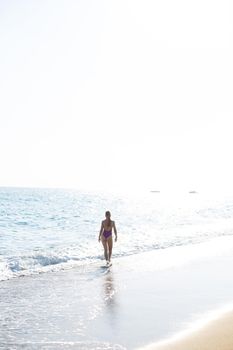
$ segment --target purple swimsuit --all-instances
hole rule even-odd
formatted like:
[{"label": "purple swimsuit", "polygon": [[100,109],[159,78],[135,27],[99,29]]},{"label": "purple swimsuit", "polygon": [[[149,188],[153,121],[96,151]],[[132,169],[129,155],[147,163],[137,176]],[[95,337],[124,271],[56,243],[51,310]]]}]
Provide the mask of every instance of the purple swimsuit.
[{"label": "purple swimsuit", "polygon": [[110,231],[104,230],[103,235],[105,238],[105,239],[109,238],[112,234],[112,233],[111,229]]}]

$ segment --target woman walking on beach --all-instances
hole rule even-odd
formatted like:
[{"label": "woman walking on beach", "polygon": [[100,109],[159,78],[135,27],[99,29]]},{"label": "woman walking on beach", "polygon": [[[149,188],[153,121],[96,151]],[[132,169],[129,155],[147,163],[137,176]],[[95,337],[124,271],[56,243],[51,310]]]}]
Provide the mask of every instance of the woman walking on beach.
[{"label": "woman walking on beach", "polygon": [[111,213],[108,211],[106,211],[105,215],[106,219],[102,221],[100,230],[99,235],[99,243],[101,240],[104,248],[104,255],[108,266],[111,262],[112,250],[113,245],[112,234],[112,229],[114,230],[115,238],[115,243],[117,240],[117,232],[115,224],[115,222],[111,220]]}]

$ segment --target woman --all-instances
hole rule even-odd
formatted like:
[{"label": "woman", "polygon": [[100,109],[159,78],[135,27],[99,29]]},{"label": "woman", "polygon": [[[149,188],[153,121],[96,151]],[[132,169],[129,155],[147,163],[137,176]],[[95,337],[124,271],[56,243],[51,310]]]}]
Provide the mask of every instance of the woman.
[{"label": "woman", "polygon": [[99,243],[101,240],[104,248],[104,255],[108,266],[111,262],[112,250],[113,245],[112,234],[112,229],[114,230],[115,238],[115,243],[117,240],[117,232],[115,224],[115,222],[111,220],[111,213],[108,211],[106,211],[105,215],[106,219],[102,221],[101,226],[101,228],[99,234]]}]

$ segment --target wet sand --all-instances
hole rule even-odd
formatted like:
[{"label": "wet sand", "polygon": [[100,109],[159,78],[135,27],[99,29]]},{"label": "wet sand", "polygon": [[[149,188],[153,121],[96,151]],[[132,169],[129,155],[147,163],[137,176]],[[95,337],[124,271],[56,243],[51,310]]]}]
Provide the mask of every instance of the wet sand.
[{"label": "wet sand", "polygon": [[[64,349],[70,349],[131,350],[145,347],[170,338],[184,330],[191,329],[193,324],[202,319],[212,310],[218,310],[233,302],[233,280],[230,273],[233,267],[233,255],[208,258],[184,263],[180,263],[180,259],[183,251],[186,262],[187,248],[178,248],[166,249],[161,252],[154,251],[121,258],[113,258],[113,266],[109,269],[105,269],[103,261],[78,268],[9,280],[1,282],[0,295],[0,307],[1,311],[0,330],[0,348],[7,349],[53,350]],[[206,334],[210,334],[207,339],[211,340],[213,333],[217,334],[217,330],[227,330],[216,325],[213,332],[200,330],[185,340],[191,343],[182,345],[177,343],[161,349],[204,350],[204,346],[196,342]],[[214,347],[210,342],[211,350],[225,350],[223,341],[229,341],[230,337],[223,334],[216,337],[222,342],[221,347]],[[226,319],[225,326],[233,324],[232,319]],[[170,256],[170,265],[161,264],[162,259],[167,262]],[[179,265],[173,264],[179,257]],[[197,252],[202,248],[197,246]],[[214,339],[213,344],[218,344]]]}]

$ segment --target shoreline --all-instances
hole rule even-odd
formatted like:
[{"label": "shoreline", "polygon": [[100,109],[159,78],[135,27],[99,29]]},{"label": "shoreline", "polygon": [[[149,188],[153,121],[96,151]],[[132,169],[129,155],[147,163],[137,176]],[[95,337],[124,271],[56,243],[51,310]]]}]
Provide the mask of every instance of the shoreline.
[{"label": "shoreline", "polygon": [[[113,266],[107,270],[102,260],[91,264],[70,269],[2,281],[0,293],[0,305],[2,312],[2,318],[0,322],[0,329],[4,329],[0,344],[4,343],[6,347],[14,343],[17,349],[29,346],[34,349],[42,349],[49,345],[52,350],[57,350],[59,344],[67,349],[80,349],[81,343],[85,350],[96,349],[105,350],[111,348],[123,350],[144,349],[150,349],[160,350],[157,345],[165,344],[164,340],[179,341],[172,336],[181,334],[185,335],[184,330],[192,330],[193,325],[200,324],[200,320],[218,316],[212,310],[220,311],[232,307],[233,282],[229,273],[233,266],[233,258],[230,250],[225,256],[209,256],[205,258],[201,254],[201,260],[186,259],[187,253],[186,248],[179,247],[160,252],[155,251],[119,258],[113,258]],[[199,248],[207,246],[202,245],[194,248],[194,252],[199,252]],[[160,348],[173,350],[171,341],[169,341],[169,348]],[[179,258],[174,266],[174,261]],[[171,262],[167,261],[170,256]]]},{"label": "shoreline", "polygon": [[229,310],[222,313],[207,322],[196,329],[191,329],[172,338],[159,342],[154,343],[138,349],[136,350],[201,350],[233,350],[233,310]]}]

